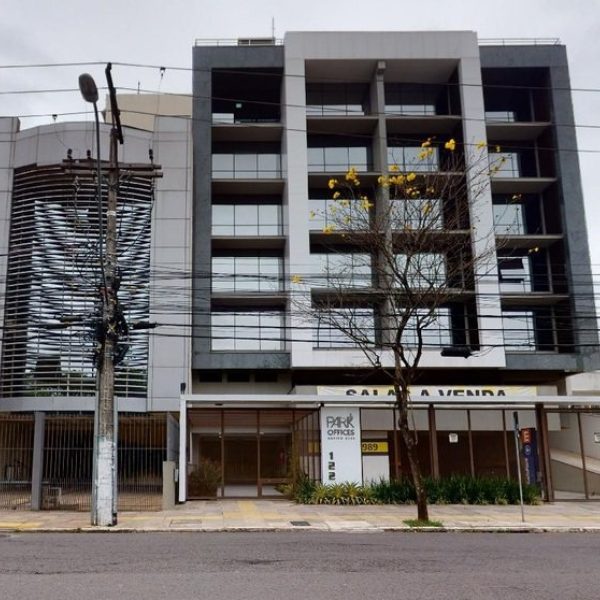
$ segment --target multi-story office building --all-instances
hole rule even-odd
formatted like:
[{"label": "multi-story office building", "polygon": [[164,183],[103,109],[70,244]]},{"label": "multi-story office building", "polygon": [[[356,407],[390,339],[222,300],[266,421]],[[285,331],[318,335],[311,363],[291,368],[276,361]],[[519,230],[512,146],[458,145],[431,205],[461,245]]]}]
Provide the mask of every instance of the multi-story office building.
[{"label": "multi-story office building", "polygon": [[[307,315],[328,293],[328,276],[343,264],[352,283],[364,286],[363,309],[377,342],[378,298],[365,283],[373,280],[372,259],[351,251],[341,236],[324,234],[332,191],[327,183],[356,167],[363,189],[377,205],[377,181],[391,167],[453,177],[442,141],[453,139],[464,171],[478,173],[478,181],[465,190],[466,222],[442,221],[439,247],[430,248],[431,261],[446,261],[444,240],[454,235],[469,236],[474,255],[486,255],[485,277],[465,277],[462,292],[440,307],[438,324],[428,332],[412,414],[423,470],[434,476],[462,473],[516,476],[512,415],[516,409],[535,460],[527,461],[530,480],[540,482],[548,499],[565,494],[591,498],[600,488],[600,451],[593,434],[600,430],[591,371],[599,367],[597,328],[565,48],[559,44],[481,45],[473,32],[287,33],[283,42],[265,39],[194,47],[192,116],[185,102],[148,121],[148,99],[127,98],[121,186],[121,302],[126,322],[156,321],[156,330],[131,330],[119,369],[119,407],[122,412],[122,497],[160,479],[159,461],[179,457],[179,499],[204,496],[200,475],[212,466],[221,496],[278,496],[276,487],[297,468],[322,481],[365,481],[407,473],[386,382],[346,337]],[[73,485],[88,486],[91,466],[75,472],[65,445],[79,453],[79,464],[90,464],[91,411],[94,405],[93,360],[97,246],[93,169],[93,126],[63,123],[19,132],[16,119],[2,119],[1,269],[3,284],[0,467],[5,489],[33,489],[34,505],[71,502]],[[432,138],[434,149],[426,161],[415,161],[423,141]],[[143,173],[159,163],[164,176],[154,182]],[[453,199],[440,196],[433,204],[443,215]],[[468,347],[468,357],[442,355],[442,350]],[[477,166],[489,156],[495,172]],[[67,429],[69,442],[55,441]]]},{"label": "multi-story office building", "polygon": [[[482,251],[483,231],[494,235],[493,264],[485,266],[486,277],[475,277],[469,291],[443,307],[421,361],[421,377],[413,395],[421,461],[426,472],[439,476],[457,472],[515,475],[511,406],[530,407],[520,415],[522,427],[535,429],[541,466],[535,468],[550,498],[554,489],[584,489],[578,448],[587,445],[591,465],[594,441],[577,435],[576,417],[542,410],[562,406],[566,375],[598,367],[596,324],[565,49],[562,45],[480,46],[475,33],[288,33],[281,45],[271,40],[245,40],[231,47],[197,45],[194,49],[194,265],[191,393],[182,404],[182,430],[189,432],[181,449],[181,469],[198,464],[204,456],[222,466],[222,494],[271,494],[275,483],[288,474],[291,461],[317,479],[327,481],[376,479],[406,472],[386,388],[361,351],[340,333],[308,319],[297,306],[317,306],[328,288],[327,274],[353,263],[343,236],[323,235],[332,194],[328,182],[355,166],[365,193],[373,194],[378,178],[394,164],[402,171],[444,171],[447,160],[441,143],[424,163],[415,160],[425,139],[457,141],[466,169],[484,178],[467,191],[473,252]],[[354,277],[371,282],[370,261],[355,255]],[[441,348],[468,345],[473,351],[468,358],[442,356]],[[364,317],[377,329],[378,299],[366,301]],[[330,435],[328,423],[352,422],[352,435]],[[476,167],[483,141],[495,172]],[[444,260],[444,231],[440,231],[440,246],[431,250],[433,260]],[[589,472],[584,490],[591,495],[593,475]],[[439,207],[450,205],[452,198],[439,198]],[[584,417],[587,427],[596,418]]]}]

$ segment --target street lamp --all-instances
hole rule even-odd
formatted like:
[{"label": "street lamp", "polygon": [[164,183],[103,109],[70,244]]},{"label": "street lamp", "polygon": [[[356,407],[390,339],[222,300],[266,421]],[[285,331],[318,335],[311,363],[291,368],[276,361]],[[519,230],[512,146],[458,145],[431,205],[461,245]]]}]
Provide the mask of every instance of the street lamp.
[{"label": "street lamp", "polygon": [[[102,327],[100,327],[97,372],[97,399],[95,408],[94,421],[93,478],[91,521],[92,525],[111,526],[116,525],[116,417],[114,393],[114,358],[115,340],[113,336],[116,300],[114,282],[116,253],[116,235],[111,235],[111,231],[107,231],[106,262],[104,256],[104,247],[102,193],[102,179],[100,153],[100,126],[97,106],[98,96],[98,89],[91,75],[85,73],[79,76],[79,87],[84,100],[94,105],[97,154],[96,167],[97,190],[96,195],[99,223],[99,258],[102,280],[101,288],[102,316]],[[116,234],[116,207],[110,205],[116,203],[116,186],[112,179],[118,177],[116,168],[111,168],[116,160],[116,147],[113,153],[113,143],[114,131],[111,131],[111,167],[108,185],[108,225]]]}]

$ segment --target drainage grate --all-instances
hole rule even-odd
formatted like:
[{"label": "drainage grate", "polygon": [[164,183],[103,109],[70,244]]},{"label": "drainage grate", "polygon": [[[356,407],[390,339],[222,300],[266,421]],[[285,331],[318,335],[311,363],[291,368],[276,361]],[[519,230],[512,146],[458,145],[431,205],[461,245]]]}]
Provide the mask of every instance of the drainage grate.
[{"label": "drainage grate", "polygon": [[307,521],[290,521],[291,525],[294,526],[303,527],[310,526],[310,523]]}]

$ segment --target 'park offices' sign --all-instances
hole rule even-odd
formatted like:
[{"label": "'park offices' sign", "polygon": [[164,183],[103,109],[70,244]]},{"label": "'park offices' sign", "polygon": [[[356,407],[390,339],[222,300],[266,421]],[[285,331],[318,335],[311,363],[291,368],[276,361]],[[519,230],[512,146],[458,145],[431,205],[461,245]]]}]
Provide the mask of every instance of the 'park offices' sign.
[{"label": "'park offices' sign", "polygon": [[[411,386],[410,393],[413,399],[421,397],[480,397],[485,398],[523,396],[531,397],[537,395],[536,386],[441,386]],[[317,386],[317,392],[318,396],[348,396],[381,397],[394,396],[394,389],[390,386]]]}]

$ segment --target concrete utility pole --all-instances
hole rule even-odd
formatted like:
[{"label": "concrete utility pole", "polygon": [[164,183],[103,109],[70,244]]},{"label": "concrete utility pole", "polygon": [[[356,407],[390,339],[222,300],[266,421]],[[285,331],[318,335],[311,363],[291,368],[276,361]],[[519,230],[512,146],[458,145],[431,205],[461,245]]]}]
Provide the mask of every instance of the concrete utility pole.
[{"label": "concrete utility pole", "polygon": [[112,124],[110,139],[105,247],[103,248],[103,232],[99,127],[97,106],[98,92],[93,78],[87,74],[80,76],[79,81],[81,93],[86,101],[93,103],[96,118],[98,178],[99,234],[99,260],[102,273],[101,295],[102,301],[102,312],[98,338],[97,382],[98,396],[95,414],[92,507],[91,521],[93,525],[112,526],[117,523],[117,410],[115,402],[115,352],[118,339],[118,308],[117,293],[119,282],[117,259],[117,202],[119,179],[118,142],[123,143],[119,114],[109,63],[105,70],[110,94]]}]

